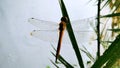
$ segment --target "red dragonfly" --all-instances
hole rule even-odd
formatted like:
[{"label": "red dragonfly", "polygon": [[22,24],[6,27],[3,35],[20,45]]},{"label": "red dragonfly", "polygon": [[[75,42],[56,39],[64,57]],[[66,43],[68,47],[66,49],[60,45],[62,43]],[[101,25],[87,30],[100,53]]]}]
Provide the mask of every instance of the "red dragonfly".
[{"label": "red dragonfly", "polygon": [[[54,22],[46,21],[33,18],[30,18],[28,21],[32,24],[40,28],[40,30],[33,30],[31,33],[32,36],[39,38],[43,40],[54,42],[58,41],[58,43],[56,55],[56,63],[59,56],[61,45],[62,42],[66,42],[65,43],[70,40],[67,39],[69,39],[66,32],[66,25],[67,25],[66,23],[67,19],[66,17],[62,17],[61,20],[61,22],[59,24]],[[77,40],[77,42],[83,43],[84,42],[89,41],[89,39],[94,32],[92,28],[90,27],[90,23],[95,23],[95,17],[90,17],[92,18],[89,18],[81,20],[74,21],[74,24],[72,21],[71,25],[72,23],[72,27],[74,31],[75,36]],[[63,38],[63,34],[65,35]]]}]

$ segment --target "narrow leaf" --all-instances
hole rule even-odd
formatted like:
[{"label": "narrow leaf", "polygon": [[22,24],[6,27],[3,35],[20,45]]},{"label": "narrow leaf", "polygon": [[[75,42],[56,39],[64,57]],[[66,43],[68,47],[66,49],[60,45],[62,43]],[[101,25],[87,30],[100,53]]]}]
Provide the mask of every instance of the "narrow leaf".
[{"label": "narrow leaf", "polygon": [[109,47],[97,61],[96,59],[96,61],[91,68],[101,68],[105,63],[111,59],[111,57],[115,57],[115,56],[119,55],[120,51],[120,35],[118,35],[111,45]]},{"label": "narrow leaf", "polygon": [[[58,59],[66,68],[75,68],[69,63],[60,55]],[[55,56],[55,55],[52,51],[51,53]]]},{"label": "narrow leaf", "polygon": [[62,13],[62,15],[68,18],[68,20],[67,24],[68,22],[67,27],[68,35],[69,35],[72,45],[78,60],[78,62],[81,68],[84,68],[83,60],[82,59],[81,54],[79,50],[78,45],[75,38],[72,27],[70,23],[70,20],[65,6],[63,0],[59,0],[60,5]]},{"label": "narrow leaf", "polygon": [[111,14],[106,15],[100,17],[102,18],[107,17],[109,17],[120,16],[120,13],[113,13]]},{"label": "narrow leaf", "polygon": [[105,4],[102,6],[101,10],[106,6],[109,4],[111,4],[109,3],[113,0],[107,0]]},{"label": "narrow leaf", "polygon": [[56,64],[51,60],[50,60],[53,65],[57,68],[58,68],[60,67]]},{"label": "narrow leaf", "polygon": [[116,32],[120,32],[120,29],[107,29],[110,31]]}]

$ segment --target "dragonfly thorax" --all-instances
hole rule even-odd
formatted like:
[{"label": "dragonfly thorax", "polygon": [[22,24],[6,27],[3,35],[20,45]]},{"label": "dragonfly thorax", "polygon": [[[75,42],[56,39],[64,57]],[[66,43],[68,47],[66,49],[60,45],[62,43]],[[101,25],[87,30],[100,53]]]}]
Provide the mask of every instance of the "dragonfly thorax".
[{"label": "dragonfly thorax", "polygon": [[61,21],[59,25],[59,30],[61,31],[65,30],[66,26],[66,22],[62,21]]}]

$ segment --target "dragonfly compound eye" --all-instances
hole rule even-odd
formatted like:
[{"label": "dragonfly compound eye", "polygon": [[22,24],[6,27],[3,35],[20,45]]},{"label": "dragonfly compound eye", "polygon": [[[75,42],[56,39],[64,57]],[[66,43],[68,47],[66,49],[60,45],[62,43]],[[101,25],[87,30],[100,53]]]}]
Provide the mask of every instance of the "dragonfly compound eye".
[{"label": "dragonfly compound eye", "polygon": [[67,17],[63,17],[62,16],[61,21],[67,22],[68,21]]}]

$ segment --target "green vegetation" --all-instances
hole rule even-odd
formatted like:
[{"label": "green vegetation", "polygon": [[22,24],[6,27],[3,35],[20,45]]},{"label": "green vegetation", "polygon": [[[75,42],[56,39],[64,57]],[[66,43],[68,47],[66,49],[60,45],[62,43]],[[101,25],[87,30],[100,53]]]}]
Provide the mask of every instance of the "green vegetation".
[{"label": "green vegetation", "polygon": [[[91,68],[119,68],[120,66],[120,53],[119,55],[120,51],[120,33],[119,35],[120,27],[120,0],[99,0],[95,1],[98,2],[98,10],[97,19],[97,23],[96,27],[93,27],[94,31],[95,30],[97,37],[98,46],[97,51],[97,58],[93,58],[91,54],[86,50],[88,49],[84,47],[84,49],[80,49],[79,50],[78,45],[71,26],[69,17],[66,10],[63,0],[59,0],[60,8],[61,6],[62,15],[67,17],[68,18],[68,22],[67,29],[70,29],[68,30],[67,30],[73,47],[76,56],[79,64],[79,68],[83,68],[85,67],[83,61],[83,59],[82,59],[80,50],[86,54],[91,60],[91,61],[87,63],[93,62],[93,65],[92,63]],[[74,68],[74,66],[68,62],[61,56],[59,58],[60,63],[64,65],[67,68]],[[110,10],[109,13],[103,14],[101,14],[101,11],[106,8],[107,6]],[[101,56],[100,54],[101,50],[100,48],[101,44],[103,46],[105,50],[103,54]],[[51,59],[51,62],[58,68],[59,68],[59,66],[56,62],[55,64]],[[112,24],[109,27],[105,25],[109,24],[107,23]],[[56,55],[52,52],[52,53],[54,56]],[[105,24],[101,24],[101,22],[103,23]],[[110,20],[112,21],[109,21]],[[101,26],[103,27],[100,27]]]}]

